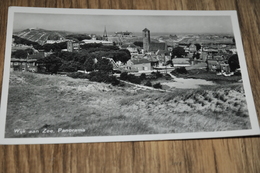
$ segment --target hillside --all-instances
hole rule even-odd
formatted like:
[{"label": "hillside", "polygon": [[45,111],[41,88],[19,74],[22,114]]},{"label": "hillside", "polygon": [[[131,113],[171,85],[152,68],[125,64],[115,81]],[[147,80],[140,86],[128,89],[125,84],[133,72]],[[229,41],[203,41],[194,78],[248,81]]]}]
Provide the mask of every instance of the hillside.
[{"label": "hillside", "polygon": [[[175,89],[170,93],[145,91],[132,87],[115,87],[108,84],[92,82],[80,79],[74,79],[64,76],[46,75],[40,74],[12,72],[10,78],[10,85],[7,114],[6,131],[6,137],[39,137],[62,136],[86,136],[119,135],[154,134],[171,133],[196,132],[205,132],[249,129],[251,127],[242,85],[219,85],[197,89]],[[83,131],[65,132],[58,132],[59,129],[83,129]],[[26,133],[13,132],[18,129],[26,129]],[[28,129],[35,130],[39,133],[28,133]],[[54,133],[41,133],[45,130],[50,130]]]},{"label": "hillside", "polygon": [[53,31],[41,29],[35,28],[30,28],[32,29],[28,29],[18,32],[14,33],[14,35],[19,37],[22,38],[27,39],[27,40],[39,43],[41,45],[42,45],[48,40],[61,40],[65,39],[66,35],[72,34],[70,32],[62,31]]}]

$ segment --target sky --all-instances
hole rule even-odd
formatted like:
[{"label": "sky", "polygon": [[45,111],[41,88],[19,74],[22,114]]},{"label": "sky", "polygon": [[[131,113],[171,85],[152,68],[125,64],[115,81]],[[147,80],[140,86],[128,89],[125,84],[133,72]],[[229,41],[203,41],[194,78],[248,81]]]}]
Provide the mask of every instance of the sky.
[{"label": "sky", "polygon": [[61,14],[39,14],[19,13],[15,13],[14,18],[14,23],[13,27],[14,31],[20,31],[29,28],[39,28],[49,30],[69,31],[73,32],[88,33],[103,33],[106,26],[107,33],[113,33],[119,31],[129,31],[135,33],[140,33],[144,28],[148,28],[151,33],[169,33],[173,34],[184,33],[196,33],[201,34],[206,33],[225,34],[229,34],[233,33],[232,27],[231,20],[230,16],[146,16],[142,15],[138,16],[126,15],[122,16],[116,15],[95,15]]}]

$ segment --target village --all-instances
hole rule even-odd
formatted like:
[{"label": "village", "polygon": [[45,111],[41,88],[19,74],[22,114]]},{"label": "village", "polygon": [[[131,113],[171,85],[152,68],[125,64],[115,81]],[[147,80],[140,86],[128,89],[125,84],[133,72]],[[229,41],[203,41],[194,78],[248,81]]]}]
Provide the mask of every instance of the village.
[{"label": "village", "polygon": [[[104,28],[103,36],[99,36],[95,34],[91,34],[88,39],[82,39],[81,41],[74,39],[61,37],[61,35],[55,36],[55,40],[51,40],[47,39],[43,45],[59,45],[63,44],[63,49],[46,51],[43,49],[36,49],[34,45],[17,44],[13,37],[11,64],[11,71],[24,71],[40,73],[50,73],[50,69],[46,68],[48,63],[55,64],[55,61],[50,60],[50,55],[59,55],[62,61],[57,67],[55,73],[65,75],[70,72],[87,73],[94,70],[83,67],[89,65],[86,58],[78,68],[68,70],[59,68],[65,59],[62,57],[64,52],[73,53],[79,53],[91,46],[101,45],[105,48],[122,50],[127,51],[128,57],[124,59],[124,62],[108,53],[101,53],[101,55],[89,58],[93,60],[90,64],[97,63],[99,58],[104,58],[109,60],[109,63],[112,67],[113,74],[119,78],[122,73],[128,73],[137,76],[144,74],[148,76],[155,72],[159,72],[172,78],[175,78],[172,72],[177,69],[185,69],[184,73],[190,70],[198,69],[213,73],[217,75],[228,77],[233,75],[237,72],[239,72],[239,65],[234,38],[232,36],[224,35],[223,36],[211,34],[212,35],[189,35],[181,36],[173,35],[156,37],[152,36],[150,30],[146,28],[142,30],[142,36],[137,37],[130,32],[116,32],[112,35],[107,34],[106,28]],[[21,34],[15,36],[22,37],[30,35],[32,30],[37,32],[37,29],[31,28],[29,31],[20,33]],[[16,53],[20,51],[22,53],[26,52],[27,54],[19,57]],[[35,37],[35,34],[29,37]],[[100,52],[104,52],[102,49]]]}]

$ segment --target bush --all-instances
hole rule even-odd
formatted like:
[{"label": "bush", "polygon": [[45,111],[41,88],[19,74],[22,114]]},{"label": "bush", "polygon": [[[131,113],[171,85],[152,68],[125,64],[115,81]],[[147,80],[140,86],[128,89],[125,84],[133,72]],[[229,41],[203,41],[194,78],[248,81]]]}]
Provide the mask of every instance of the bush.
[{"label": "bush", "polygon": [[89,77],[89,75],[84,73],[76,72],[72,72],[74,73],[68,73],[67,76],[74,78],[88,79]]},{"label": "bush", "polygon": [[120,79],[123,80],[127,80],[128,78],[128,73],[126,72],[124,72],[120,74]]},{"label": "bush", "polygon": [[153,84],[149,81],[148,80],[145,84],[145,86],[147,86],[151,87],[152,85]]},{"label": "bush", "polygon": [[110,76],[109,74],[102,72],[94,72],[90,73],[91,78],[90,76],[90,79],[91,81],[102,82],[107,83],[111,83],[113,86],[121,84],[120,83],[120,81],[114,76]]},{"label": "bush", "polygon": [[142,80],[146,79],[146,74],[144,73],[143,72],[140,76],[140,80]]},{"label": "bush", "polygon": [[173,78],[168,74],[166,74],[165,77],[166,80],[171,80]]},{"label": "bush", "polygon": [[185,67],[179,67],[181,68],[177,68],[176,71],[177,73],[182,74],[187,74],[188,72]]},{"label": "bush", "polygon": [[115,76],[111,76],[110,81],[110,82],[113,86],[121,84],[120,83],[120,82]]},{"label": "bush", "polygon": [[159,83],[157,83],[153,85],[153,87],[158,89],[162,89],[162,85]]},{"label": "bush", "polygon": [[161,74],[158,70],[157,72],[153,72],[151,73],[152,77],[152,79],[156,78],[155,79],[159,78],[163,76],[163,74]]},{"label": "bush", "polygon": [[129,74],[128,77],[128,81],[136,84],[141,84],[141,82],[140,78],[132,74]]},{"label": "bush", "polygon": [[128,74],[127,72],[123,72],[122,74],[121,72],[120,79],[123,80],[128,81],[132,83],[139,84],[141,84],[141,79],[138,77],[132,74]]},{"label": "bush", "polygon": [[71,73],[66,76],[68,76],[74,78],[89,79],[91,81],[99,82],[110,83],[115,86],[115,85],[119,85],[120,83],[120,82],[115,76],[111,76],[107,73],[103,72],[92,72],[88,74],[77,72],[73,73]]}]

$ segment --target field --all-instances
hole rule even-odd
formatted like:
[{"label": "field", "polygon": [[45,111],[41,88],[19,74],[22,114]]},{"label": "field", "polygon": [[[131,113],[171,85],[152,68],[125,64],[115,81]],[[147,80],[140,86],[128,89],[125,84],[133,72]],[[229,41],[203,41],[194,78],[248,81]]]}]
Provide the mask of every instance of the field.
[{"label": "field", "polygon": [[10,78],[8,104],[6,124],[6,132],[5,137],[9,138],[18,137],[39,137],[84,136],[128,135],[147,134],[177,133],[190,132],[205,132],[235,130],[250,129],[251,127],[243,90],[241,83],[224,85],[204,86],[198,89],[174,89],[170,92],[150,91],[143,90],[129,86],[117,87],[108,84],[92,82],[82,79],[73,79],[65,76],[51,75],[47,75],[23,72],[11,72]]}]

